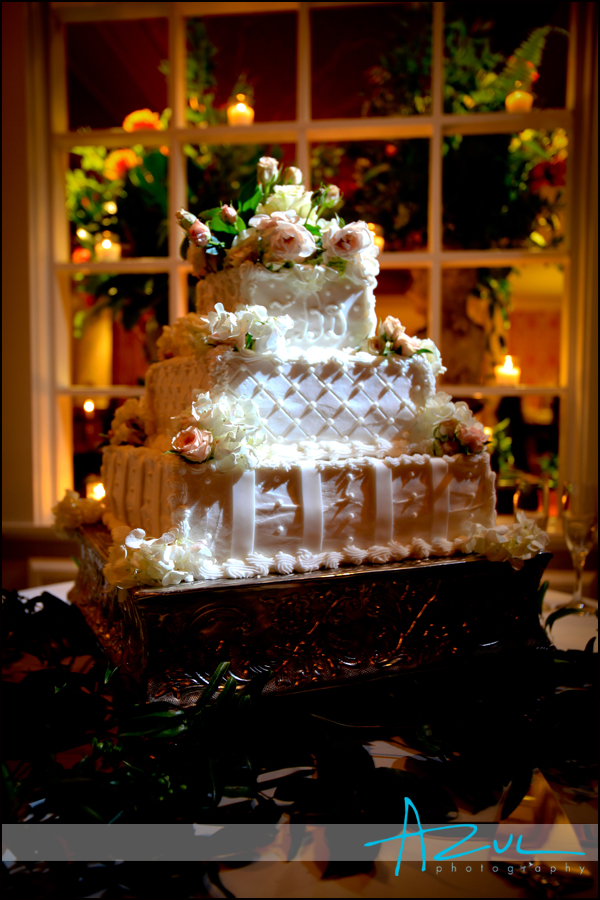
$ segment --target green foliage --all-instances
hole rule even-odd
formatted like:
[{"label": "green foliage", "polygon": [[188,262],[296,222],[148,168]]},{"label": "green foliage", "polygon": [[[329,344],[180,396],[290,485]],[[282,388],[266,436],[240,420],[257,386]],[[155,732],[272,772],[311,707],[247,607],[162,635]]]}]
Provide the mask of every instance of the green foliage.
[{"label": "green foliage", "polygon": [[510,427],[510,419],[506,418],[494,425],[492,431],[492,437],[489,448],[497,465],[500,474],[505,475],[514,468],[515,459],[512,450],[512,439],[507,432]]}]

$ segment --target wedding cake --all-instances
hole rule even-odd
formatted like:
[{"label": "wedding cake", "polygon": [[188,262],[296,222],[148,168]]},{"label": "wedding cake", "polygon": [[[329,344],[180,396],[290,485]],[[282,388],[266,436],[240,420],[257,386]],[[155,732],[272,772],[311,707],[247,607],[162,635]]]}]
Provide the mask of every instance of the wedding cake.
[{"label": "wedding cake", "polygon": [[[495,526],[495,492],[484,430],[466,405],[436,391],[436,377],[445,371],[434,342],[409,336],[397,318],[376,319],[374,293],[379,266],[372,232],[364,222],[345,223],[338,214],[341,198],[335,185],[308,192],[296,167],[282,171],[274,159],[262,157],[255,180],[241,192],[237,210],[228,204],[195,216],[181,209],[177,217],[185,236],[182,250],[197,277],[196,310],[165,329],[159,341],[160,360],[149,368],[143,400],[130,399],[117,410],[103,454],[102,479],[106,492],[103,520],[114,540],[104,574],[109,584],[166,586],[214,579],[245,578],[451,555],[482,550]],[[506,536],[503,556],[532,554],[543,548],[526,529],[515,538]]]}]

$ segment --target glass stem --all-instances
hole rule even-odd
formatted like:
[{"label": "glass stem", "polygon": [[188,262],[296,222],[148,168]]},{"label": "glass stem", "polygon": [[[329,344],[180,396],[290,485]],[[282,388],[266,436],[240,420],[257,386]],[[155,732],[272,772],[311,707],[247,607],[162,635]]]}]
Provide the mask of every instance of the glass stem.
[{"label": "glass stem", "polygon": [[583,599],[582,595],[583,583],[583,572],[587,555],[585,552],[576,552],[572,554],[572,559],[576,575],[576,586],[572,601],[576,605],[583,607]]}]

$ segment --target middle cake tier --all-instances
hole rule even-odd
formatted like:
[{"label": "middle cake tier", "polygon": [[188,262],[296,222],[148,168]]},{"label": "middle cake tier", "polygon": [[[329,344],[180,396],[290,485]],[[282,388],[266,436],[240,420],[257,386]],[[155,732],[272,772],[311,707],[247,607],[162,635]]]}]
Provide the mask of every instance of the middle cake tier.
[{"label": "middle cake tier", "polygon": [[403,430],[435,392],[435,380],[431,364],[422,355],[409,358],[376,356],[366,353],[334,352],[290,358],[219,347],[199,357],[176,357],[150,366],[146,383],[147,427],[149,435],[168,433],[173,426],[171,420],[190,406],[197,391],[209,392],[214,399],[224,392],[254,402],[268,438],[273,443],[288,444],[305,441],[348,441],[374,447],[397,443]]}]

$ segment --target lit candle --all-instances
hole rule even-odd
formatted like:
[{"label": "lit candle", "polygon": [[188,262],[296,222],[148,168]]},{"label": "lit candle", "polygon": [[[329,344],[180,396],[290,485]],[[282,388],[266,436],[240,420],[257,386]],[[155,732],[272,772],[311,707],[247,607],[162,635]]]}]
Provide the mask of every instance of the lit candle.
[{"label": "lit candle", "polygon": [[95,405],[93,400],[88,399],[83,403],[83,408],[85,413],[86,419],[91,420],[94,416]]},{"label": "lit candle", "polygon": [[245,103],[245,94],[236,94],[236,102],[231,104],[227,109],[228,125],[251,125],[254,120],[254,110]]},{"label": "lit candle", "polygon": [[497,384],[506,385],[515,385],[519,384],[521,372],[520,367],[513,364],[512,356],[506,355],[503,365],[494,366],[494,371]]},{"label": "lit candle", "polygon": [[506,97],[505,102],[506,111],[510,113],[519,113],[528,112],[531,110],[533,102],[533,95],[527,91],[521,90],[515,90]]},{"label": "lit candle", "polygon": [[89,476],[86,480],[86,498],[92,498],[98,500],[105,498],[105,489],[103,484],[97,476]]},{"label": "lit candle", "polygon": [[101,262],[110,262],[119,261],[121,258],[121,245],[117,242],[113,241],[109,238],[104,238],[95,245],[95,251],[96,261]]}]

